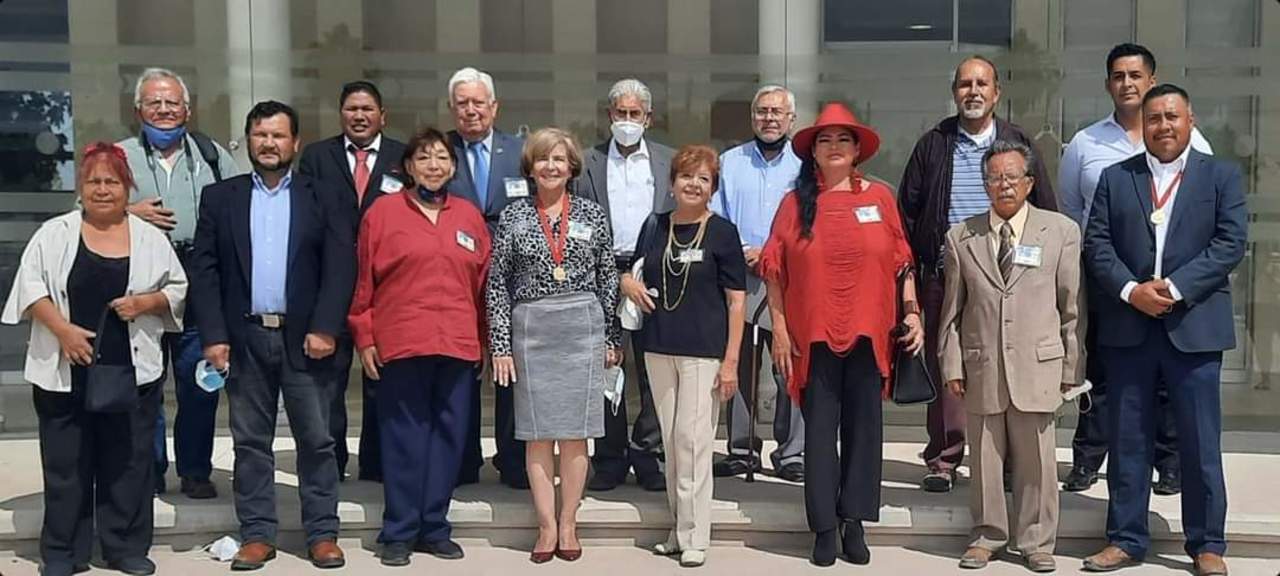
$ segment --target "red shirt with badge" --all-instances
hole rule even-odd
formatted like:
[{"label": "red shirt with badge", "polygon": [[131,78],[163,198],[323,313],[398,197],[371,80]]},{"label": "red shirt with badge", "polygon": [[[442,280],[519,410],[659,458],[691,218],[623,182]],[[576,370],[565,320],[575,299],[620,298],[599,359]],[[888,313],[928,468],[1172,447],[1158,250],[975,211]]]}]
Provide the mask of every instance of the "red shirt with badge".
[{"label": "red shirt with badge", "polygon": [[802,238],[798,200],[794,191],[786,194],[778,209],[758,267],[763,278],[781,283],[788,334],[800,353],[788,378],[788,394],[799,404],[808,379],[812,343],[825,343],[835,354],[848,354],[861,336],[870,339],[886,395],[892,347],[890,332],[897,322],[896,273],[912,263],[912,254],[904,233],[897,205],[889,188],[881,183],[856,179],[852,190],[825,190],[817,195],[817,210],[810,238]]},{"label": "red shirt with badge", "polygon": [[466,361],[480,361],[484,317],[484,290],[492,243],[483,216],[470,202],[449,194],[433,224],[418,207],[412,188],[378,198],[363,217],[358,238],[358,271],[356,287],[348,319],[357,351],[376,345],[382,361],[441,354]]}]

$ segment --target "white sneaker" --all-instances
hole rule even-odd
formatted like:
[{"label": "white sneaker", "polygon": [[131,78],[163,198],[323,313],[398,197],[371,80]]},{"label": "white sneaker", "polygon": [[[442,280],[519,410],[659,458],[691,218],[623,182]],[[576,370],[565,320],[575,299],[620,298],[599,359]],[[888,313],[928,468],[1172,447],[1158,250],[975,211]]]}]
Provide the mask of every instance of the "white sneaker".
[{"label": "white sneaker", "polygon": [[667,556],[675,555],[681,553],[677,545],[676,545],[671,542],[664,542],[654,545],[653,552],[658,555]]},{"label": "white sneaker", "polygon": [[704,565],[706,558],[706,552],[702,550],[686,550],[681,553],[680,564],[683,567],[698,567]]}]

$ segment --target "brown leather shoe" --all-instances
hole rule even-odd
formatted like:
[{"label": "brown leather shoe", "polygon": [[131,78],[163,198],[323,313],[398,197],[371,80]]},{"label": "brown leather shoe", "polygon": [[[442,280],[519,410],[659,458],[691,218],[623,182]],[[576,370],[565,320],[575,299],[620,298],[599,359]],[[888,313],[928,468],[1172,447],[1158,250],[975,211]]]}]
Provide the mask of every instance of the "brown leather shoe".
[{"label": "brown leather shoe", "polygon": [[345,565],[345,560],[343,552],[334,540],[322,540],[312,545],[308,555],[311,562],[315,567],[323,569],[339,568]]},{"label": "brown leather shoe", "polygon": [[1196,575],[1200,576],[1227,576],[1228,572],[1227,566],[1223,557],[1215,553],[1206,552],[1198,554],[1195,558]]},{"label": "brown leather shoe", "polygon": [[978,569],[985,568],[994,554],[994,552],[988,549],[976,546],[971,546],[966,551],[961,558],[959,562],[959,567],[963,569]]},{"label": "brown leather shoe", "polygon": [[1030,571],[1038,573],[1052,572],[1056,570],[1056,561],[1052,555],[1044,552],[1038,552],[1027,555],[1025,560],[1027,566]]},{"label": "brown leather shoe", "polygon": [[263,542],[247,542],[241,546],[231,563],[231,571],[244,571],[257,570],[263,568],[267,562],[276,557],[276,550],[273,545]]},{"label": "brown leather shoe", "polygon": [[1111,572],[1122,568],[1139,564],[1140,562],[1131,557],[1127,552],[1115,545],[1109,545],[1098,553],[1083,559],[1083,570],[1087,572]]}]

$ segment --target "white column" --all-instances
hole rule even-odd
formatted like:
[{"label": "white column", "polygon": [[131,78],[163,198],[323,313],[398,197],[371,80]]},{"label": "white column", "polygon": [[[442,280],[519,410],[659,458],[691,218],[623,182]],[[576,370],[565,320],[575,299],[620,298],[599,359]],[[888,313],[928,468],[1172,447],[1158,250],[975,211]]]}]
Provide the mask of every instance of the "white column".
[{"label": "white column", "polygon": [[580,141],[579,145],[585,148],[596,144],[599,109],[606,95],[598,91],[596,79],[597,70],[595,63],[597,44],[597,12],[594,0],[552,0],[552,49],[557,58],[553,73],[554,115],[554,124],[564,129],[571,130]]},{"label": "white column", "polygon": [[759,5],[759,45],[762,83],[780,83],[791,89],[796,95],[797,126],[807,125],[815,118],[817,109],[820,42],[821,36],[821,0],[796,0],[776,1],[760,0]]}]

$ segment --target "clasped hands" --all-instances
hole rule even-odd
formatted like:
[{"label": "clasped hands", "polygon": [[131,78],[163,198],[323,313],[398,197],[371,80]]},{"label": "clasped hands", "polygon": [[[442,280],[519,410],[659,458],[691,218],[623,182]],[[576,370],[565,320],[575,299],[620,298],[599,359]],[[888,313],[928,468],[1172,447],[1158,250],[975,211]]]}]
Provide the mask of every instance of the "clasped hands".
[{"label": "clasped hands", "polygon": [[1168,280],[1161,278],[1157,278],[1139,284],[1129,293],[1129,303],[1143,313],[1155,318],[1159,318],[1168,313],[1176,302],[1169,287]]}]

